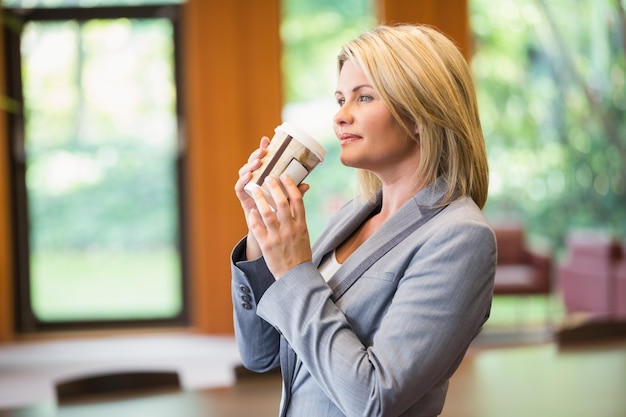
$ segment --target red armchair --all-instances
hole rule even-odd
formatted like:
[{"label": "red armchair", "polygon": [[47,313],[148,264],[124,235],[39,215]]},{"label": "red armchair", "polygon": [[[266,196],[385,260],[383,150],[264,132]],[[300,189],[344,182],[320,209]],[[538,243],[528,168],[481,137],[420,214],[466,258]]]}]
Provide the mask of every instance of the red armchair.
[{"label": "red armchair", "polygon": [[523,295],[542,294],[549,295],[552,290],[552,259],[551,255],[532,250],[527,246],[523,228],[519,225],[510,225],[508,226],[498,226],[494,227],[498,250],[497,263],[494,288],[494,295]]},{"label": "red armchair", "polygon": [[584,312],[612,319],[626,319],[626,250],[619,241],[606,239],[595,238],[591,236],[579,236],[571,235],[568,240],[568,256],[558,269],[560,282],[563,291],[564,303],[568,312]]}]

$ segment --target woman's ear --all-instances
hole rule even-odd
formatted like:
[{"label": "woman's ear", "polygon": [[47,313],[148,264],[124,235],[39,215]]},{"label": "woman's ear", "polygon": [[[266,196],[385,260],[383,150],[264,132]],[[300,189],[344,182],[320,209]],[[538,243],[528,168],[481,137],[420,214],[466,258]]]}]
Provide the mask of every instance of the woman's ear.
[{"label": "woman's ear", "polygon": [[420,132],[419,130],[419,126],[415,121],[414,126],[414,133],[419,136]]}]

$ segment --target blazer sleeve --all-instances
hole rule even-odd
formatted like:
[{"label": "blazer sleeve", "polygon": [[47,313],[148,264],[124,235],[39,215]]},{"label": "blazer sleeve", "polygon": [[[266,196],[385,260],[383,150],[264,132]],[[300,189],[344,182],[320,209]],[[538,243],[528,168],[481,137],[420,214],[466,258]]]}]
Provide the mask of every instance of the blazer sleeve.
[{"label": "blazer sleeve", "polygon": [[[300,264],[267,289],[258,306],[258,314],[281,332],[321,388],[347,416],[398,416],[429,395],[445,395],[447,381],[458,366],[469,345],[487,318],[490,310],[496,255],[495,240],[491,228],[482,221],[464,222],[438,222],[437,226],[429,228],[429,237],[404,259],[391,252],[385,256],[395,257],[388,264],[405,265],[385,315],[374,324],[358,324],[375,326],[372,342],[366,345],[357,335],[352,324],[331,298],[332,292],[312,263]],[[440,407],[443,402],[432,401]]]},{"label": "blazer sleeve", "polygon": [[257,315],[257,306],[259,301],[268,288],[276,281],[268,269],[263,258],[245,262],[245,251],[246,239],[244,238],[235,247],[231,254],[232,292],[234,327],[236,339],[243,366],[250,370],[257,372],[264,372],[279,367],[280,335],[275,328]]}]

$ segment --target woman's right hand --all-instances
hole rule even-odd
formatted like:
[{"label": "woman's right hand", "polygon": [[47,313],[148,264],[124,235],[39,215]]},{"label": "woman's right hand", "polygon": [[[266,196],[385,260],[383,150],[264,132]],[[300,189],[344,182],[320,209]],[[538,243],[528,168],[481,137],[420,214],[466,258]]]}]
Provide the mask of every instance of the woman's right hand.
[{"label": "woman's right hand", "polygon": [[[261,138],[259,146],[249,157],[247,163],[238,170],[239,177],[235,185],[235,192],[241,204],[247,222],[250,211],[256,208],[256,204],[253,198],[244,190],[244,186],[249,182],[252,176],[252,172],[260,167],[262,158],[267,154],[267,148],[270,142],[269,138],[265,136]],[[248,233],[247,244],[247,259],[254,259],[261,256],[261,252],[258,244],[251,233]]]}]

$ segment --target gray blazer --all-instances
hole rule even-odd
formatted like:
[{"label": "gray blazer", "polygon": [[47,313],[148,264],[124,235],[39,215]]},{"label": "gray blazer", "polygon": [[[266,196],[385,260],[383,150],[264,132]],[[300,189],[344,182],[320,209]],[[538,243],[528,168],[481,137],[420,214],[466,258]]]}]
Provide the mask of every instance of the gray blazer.
[{"label": "gray blazer", "polygon": [[295,267],[276,282],[262,259],[244,262],[245,238],[232,252],[232,290],[236,338],[243,365],[252,371],[263,372],[281,365],[283,377],[283,397],[281,401],[281,416],[314,417],[337,416],[435,416],[441,413],[449,380],[461,361],[469,345],[487,319],[490,311],[496,262],[496,245],[493,232],[480,210],[471,199],[465,198],[451,204],[381,257],[350,286],[342,289],[341,285],[361,263],[410,224],[419,220],[425,211],[443,195],[443,187],[437,182],[417,194],[350,256],[327,283],[317,269],[323,257],[354,232],[380,204],[351,202],[338,211],[313,247],[313,261]]}]

